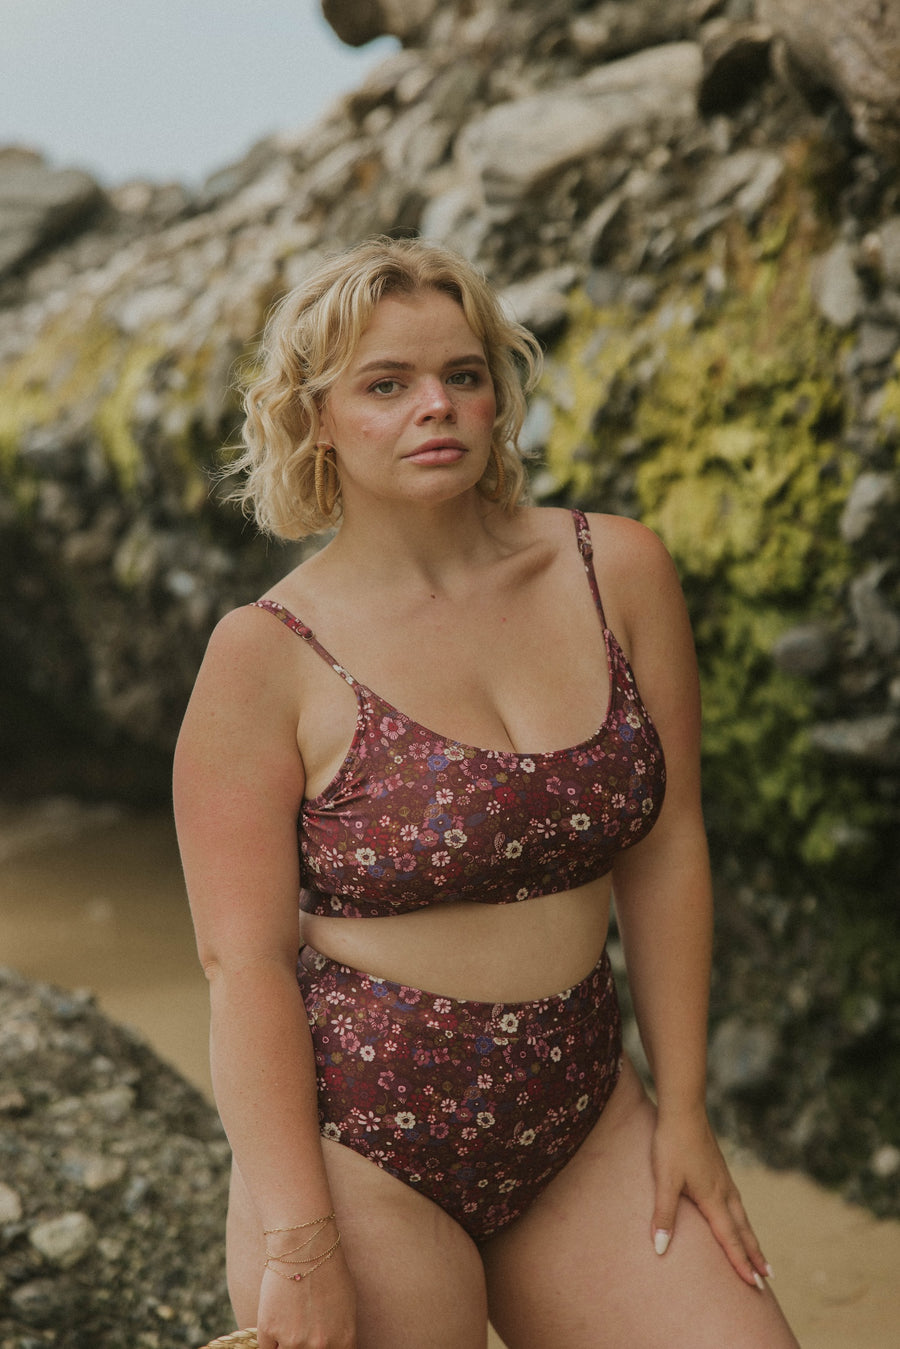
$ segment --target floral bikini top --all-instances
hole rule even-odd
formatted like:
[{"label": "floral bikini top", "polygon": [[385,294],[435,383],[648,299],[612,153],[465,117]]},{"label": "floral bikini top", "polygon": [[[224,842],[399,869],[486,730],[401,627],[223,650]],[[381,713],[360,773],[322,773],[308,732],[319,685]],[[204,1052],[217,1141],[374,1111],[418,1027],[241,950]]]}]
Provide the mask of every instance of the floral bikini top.
[{"label": "floral bikini top", "polygon": [[621,647],[606,625],[592,561],[591,537],[585,515],[573,510],[578,544],[604,633],[610,679],[609,705],[601,726],[589,739],[570,748],[528,754],[475,748],[440,735],[416,723],[348,673],[319,643],[312,631],[278,603],[264,599],[257,602],[303,639],[354,689],[359,709],[354,739],[337,774],[320,794],[303,802],[298,822],[302,886],[299,906],[306,912],[326,916],[373,917],[401,914],[446,901],[505,904],[575,888],[609,873],[618,853],[645,837],[660,812],[666,783],[662,746]]}]

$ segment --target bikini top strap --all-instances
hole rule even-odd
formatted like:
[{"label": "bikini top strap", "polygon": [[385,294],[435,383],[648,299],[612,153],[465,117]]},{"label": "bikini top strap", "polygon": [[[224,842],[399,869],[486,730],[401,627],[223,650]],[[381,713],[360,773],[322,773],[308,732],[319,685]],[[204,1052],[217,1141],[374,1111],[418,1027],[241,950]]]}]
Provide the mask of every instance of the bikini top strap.
[{"label": "bikini top strap", "polygon": [[605,630],[607,625],[593,563],[593,551],[592,540],[589,525],[585,515],[580,509],[573,509],[571,513],[575,527],[579,550],[583,560],[588,581],[602,624]]},{"label": "bikini top strap", "polygon": [[304,624],[282,605],[274,601],[263,599],[254,602],[253,606],[270,613],[279,620],[305,642],[352,687],[356,686],[357,681],[327,650],[318,640],[312,630]]}]

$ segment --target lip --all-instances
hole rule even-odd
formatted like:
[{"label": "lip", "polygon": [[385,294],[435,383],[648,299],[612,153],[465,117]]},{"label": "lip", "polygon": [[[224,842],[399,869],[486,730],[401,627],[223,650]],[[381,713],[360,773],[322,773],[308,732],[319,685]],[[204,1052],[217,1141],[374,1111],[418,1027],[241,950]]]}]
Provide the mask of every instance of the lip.
[{"label": "lip", "polygon": [[405,457],[412,458],[442,450],[454,450],[466,453],[467,447],[459,441],[450,437],[430,439],[419,446]]},{"label": "lip", "polygon": [[463,444],[454,438],[436,438],[423,443],[404,457],[409,461],[424,464],[448,464],[457,462],[468,452],[468,448]]}]

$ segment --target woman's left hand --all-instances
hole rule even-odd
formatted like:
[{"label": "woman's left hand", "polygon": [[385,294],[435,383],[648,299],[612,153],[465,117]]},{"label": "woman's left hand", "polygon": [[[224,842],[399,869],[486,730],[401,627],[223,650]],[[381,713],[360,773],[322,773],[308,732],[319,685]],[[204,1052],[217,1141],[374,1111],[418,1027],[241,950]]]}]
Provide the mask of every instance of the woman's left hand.
[{"label": "woman's left hand", "polygon": [[681,1195],[690,1199],[702,1213],[734,1268],[744,1281],[761,1289],[771,1271],[747,1217],[742,1201],[704,1111],[700,1109],[674,1118],[659,1116],[653,1140],[652,1159],[655,1182],[655,1203],[650,1234],[658,1254],[664,1254],[671,1240],[675,1239],[676,1212]]}]

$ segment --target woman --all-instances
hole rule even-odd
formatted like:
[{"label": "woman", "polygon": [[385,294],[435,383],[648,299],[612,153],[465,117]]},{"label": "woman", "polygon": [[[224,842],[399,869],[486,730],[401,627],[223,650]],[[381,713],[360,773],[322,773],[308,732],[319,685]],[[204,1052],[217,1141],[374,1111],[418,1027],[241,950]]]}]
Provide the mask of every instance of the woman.
[{"label": "woman", "polygon": [[[526,507],[516,438],[540,356],[534,338],[506,319],[483,279],[459,257],[417,241],[376,240],[326,263],[284,300],[269,323],[262,373],[247,395],[243,497],[263,529],[291,539],[337,524],[335,537],[255,604],[231,613],[215,630],[186,717],[174,765],[177,825],[202,962],[211,984],[213,1085],[235,1158],[228,1224],[229,1287],[240,1324],[258,1323],[260,1348],[484,1349],[488,1314],[510,1349],[600,1348],[775,1349],[796,1344],[767,1286],[768,1268],[711,1132],[704,1109],[704,1059],[711,930],[710,884],[698,780],[699,705],[691,635],[673,565],[655,536],[631,520]],[[613,885],[639,1023],[656,1084],[655,1108],[625,1058],[605,945]]]}]

